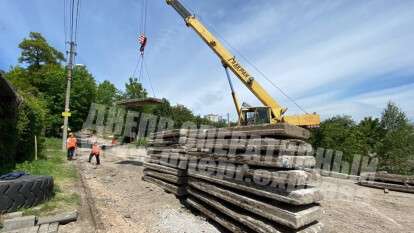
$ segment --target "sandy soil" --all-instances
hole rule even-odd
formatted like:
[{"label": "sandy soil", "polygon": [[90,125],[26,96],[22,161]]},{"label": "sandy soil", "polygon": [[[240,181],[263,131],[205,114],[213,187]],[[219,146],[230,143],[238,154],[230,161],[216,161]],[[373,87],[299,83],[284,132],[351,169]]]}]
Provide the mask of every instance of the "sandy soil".
[{"label": "sandy soil", "polygon": [[[220,232],[216,227],[201,217],[193,214],[186,209],[174,195],[166,193],[160,188],[152,184],[142,181],[143,168],[142,163],[146,150],[139,150],[123,147],[106,151],[102,159],[102,165],[98,166],[87,163],[87,151],[83,152],[77,162],[82,176],[92,195],[92,202],[95,207],[92,211],[96,218],[97,232],[132,233],[138,232],[177,233],[202,233],[215,233]],[[325,197],[322,203],[324,214],[322,221],[325,226],[324,232],[347,233],[361,232],[374,233],[403,233],[414,232],[414,194],[409,194],[390,191],[386,193],[382,190],[358,186],[353,181],[330,178],[324,178],[321,187]]]}]

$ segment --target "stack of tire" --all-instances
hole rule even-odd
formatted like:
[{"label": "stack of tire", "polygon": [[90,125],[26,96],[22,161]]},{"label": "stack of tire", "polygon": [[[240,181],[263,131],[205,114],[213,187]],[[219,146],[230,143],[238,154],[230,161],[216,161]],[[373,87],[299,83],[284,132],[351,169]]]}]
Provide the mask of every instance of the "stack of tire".
[{"label": "stack of tire", "polygon": [[54,187],[53,177],[49,176],[35,176],[27,175],[16,179],[10,180],[0,180],[0,214],[8,213],[13,212],[21,208],[29,208],[37,205],[51,198],[53,194],[53,185]]}]

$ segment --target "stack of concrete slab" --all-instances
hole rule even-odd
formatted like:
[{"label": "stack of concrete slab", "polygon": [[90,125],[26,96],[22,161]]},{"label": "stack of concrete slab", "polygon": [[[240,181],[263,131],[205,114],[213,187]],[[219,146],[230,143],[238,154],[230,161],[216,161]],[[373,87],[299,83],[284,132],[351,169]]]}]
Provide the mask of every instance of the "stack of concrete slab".
[{"label": "stack of concrete slab", "polygon": [[[303,140],[308,138],[310,134],[307,130],[286,124],[240,127],[220,129],[182,130],[165,131],[157,134],[158,140],[153,139],[149,151],[151,163],[159,162],[160,165],[176,169],[185,169],[188,176],[186,190],[188,195],[185,201],[188,205],[200,211],[200,213],[215,221],[232,232],[321,232],[322,224],[318,222],[321,216],[321,209],[318,203],[322,198],[320,190],[312,185],[320,178],[312,169],[316,163],[312,153],[312,147]],[[164,148],[163,152],[156,151],[160,148]]]},{"label": "stack of concrete slab", "polygon": [[303,140],[309,137],[309,132],[301,128],[285,124],[273,126],[261,126],[206,130],[198,134],[196,144],[187,143],[187,152],[189,156],[188,175],[189,177],[187,191],[189,195],[186,201],[188,205],[198,209],[201,213],[214,220],[232,232],[321,232],[322,224],[318,222],[321,216],[321,209],[318,203],[322,198],[319,190],[311,185],[318,181],[319,176],[311,171],[316,162],[312,154],[312,147]]},{"label": "stack of concrete slab", "polygon": [[185,143],[181,142],[184,139],[180,139],[180,130],[175,130],[168,132],[167,131],[151,134],[149,142],[149,146],[147,149],[148,158],[144,164],[144,173],[143,180],[156,184],[165,190],[178,196],[182,196],[186,195],[187,173],[187,157]]},{"label": "stack of concrete slab", "polygon": [[403,192],[414,193],[414,176],[408,176],[386,173],[388,172],[379,172],[375,173],[367,173],[361,174],[360,182],[359,183],[364,186],[370,187],[390,190]]}]

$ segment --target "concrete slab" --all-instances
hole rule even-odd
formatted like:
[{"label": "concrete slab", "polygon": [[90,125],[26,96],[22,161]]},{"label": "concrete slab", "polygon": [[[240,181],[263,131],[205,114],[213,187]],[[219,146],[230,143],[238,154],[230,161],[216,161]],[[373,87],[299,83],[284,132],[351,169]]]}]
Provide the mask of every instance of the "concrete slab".
[{"label": "concrete slab", "polygon": [[19,211],[18,212],[14,212],[5,214],[2,216],[3,221],[5,219],[10,219],[18,217],[22,217],[23,216],[23,212]]},{"label": "concrete slab", "polygon": [[185,196],[186,194],[186,189],[183,187],[179,187],[173,184],[168,183],[154,177],[153,177],[146,175],[144,177],[143,175],[143,180],[147,181],[159,186],[160,187],[168,192],[172,193],[178,196]]},{"label": "concrete slab", "polygon": [[161,172],[178,176],[186,176],[186,171],[181,169],[172,168],[167,166],[163,166],[158,164],[152,163],[144,163],[144,167],[147,168]]},{"label": "concrete slab", "polygon": [[212,138],[219,137],[217,138],[233,137],[266,137],[264,136],[272,137],[276,137],[302,139],[307,139],[311,136],[309,130],[296,126],[284,123],[278,123],[280,124],[256,125],[248,126],[244,126],[225,128],[218,128],[195,130],[182,129],[170,130],[154,133],[149,136],[152,138],[186,137],[199,138],[206,138],[204,137]]},{"label": "concrete slab", "polygon": [[6,231],[3,229],[4,230],[0,232],[7,233],[38,233],[38,228],[40,227],[36,226],[31,226],[33,227],[28,227],[16,229],[14,230]]},{"label": "concrete slab", "polygon": [[234,222],[230,219],[225,217],[224,215],[217,212],[211,211],[208,207],[204,206],[196,201],[192,198],[186,198],[186,203],[190,206],[198,210],[203,215],[212,220],[216,222],[228,230],[233,233],[241,233],[248,232],[248,230],[247,229],[236,222]]},{"label": "concrete slab", "polygon": [[293,206],[275,202],[265,202],[225,189],[191,177],[188,181],[189,186],[204,192],[208,192],[209,194],[235,205],[236,205],[246,210],[290,228],[297,229],[314,222],[320,219],[322,212],[320,206],[316,205],[300,206]]},{"label": "concrete slab", "polygon": [[[264,167],[282,168],[295,169],[300,169],[311,168],[315,166],[316,162],[315,157],[311,156],[291,156],[287,155],[279,156],[268,156],[255,154],[229,155],[222,155],[213,153],[195,152],[189,152],[188,154],[190,159],[196,158],[201,159],[208,159],[214,161],[228,162],[230,163],[245,164],[253,166]],[[172,158],[178,158],[176,155],[173,154],[164,156]]]},{"label": "concrete slab", "polygon": [[36,218],[35,216],[24,216],[22,217],[18,217],[10,219],[5,219],[3,223],[3,229],[4,231],[8,231],[22,228],[26,228],[35,226]]},{"label": "concrete slab", "polygon": [[70,211],[72,212],[68,212],[55,215],[51,216],[39,217],[37,223],[38,225],[45,224],[55,223],[56,222],[62,224],[66,224],[70,222],[76,221],[78,217],[78,212],[76,211]]},{"label": "concrete slab", "polygon": [[251,168],[245,165],[239,165],[231,163],[226,163],[222,163],[210,164],[198,164],[198,166],[194,166],[190,162],[189,168],[192,172],[202,174],[208,175],[218,179],[224,179],[230,181],[237,180],[243,183],[243,182],[250,183],[256,180],[269,181],[266,183],[279,187],[283,187],[288,184],[290,189],[294,188],[295,189],[304,188],[303,186],[318,182],[321,180],[321,176],[317,173],[308,171],[300,170],[283,170],[277,171],[262,169]]},{"label": "concrete slab", "polygon": [[413,193],[414,193],[414,186],[408,185],[404,185],[388,183],[373,181],[361,180],[359,183],[360,185],[374,188],[385,189],[402,192]]},{"label": "concrete slab", "polygon": [[187,182],[187,177],[185,177],[181,176],[181,177],[174,175],[160,172],[146,168],[143,172],[144,174],[152,177],[158,178],[162,180],[176,184],[180,186],[181,185],[185,185]]},{"label": "concrete slab", "polygon": [[260,152],[270,154],[271,151],[273,155],[311,155],[313,151],[312,146],[308,143],[301,140],[293,139],[286,139],[282,140],[271,138],[254,138],[252,139],[207,139],[205,140],[199,139],[197,143],[193,145],[194,148],[199,149],[207,149],[207,152],[211,152],[215,149],[223,150],[230,154],[245,153],[256,153]]},{"label": "concrete slab", "polygon": [[[414,186],[414,176],[408,176],[402,175],[392,174],[385,172],[377,172],[372,176],[375,180],[376,181],[387,182],[398,183],[404,185],[406,184]],[[362,174],[365,176],[367,176],[367,174]]]},{"label": "concrete slab", "polygon": [[237,180],[229,181],[212,177],[205,175],[189,170],[188,172],[189,176],[200,179],[205,180],[209,182],[228,187],[260,196],[268,198],[285,203],[296,205],[305,205],[309,204],[316,203],[322,200],[322,195],[319,189],[315,188],[311,188],[298,190],[294,190],[289,192],[282,190],[280,191],[272,187],[263,186],[250,182],[251,183],[236,181]]},{"label": "concrete slab", "polygon": [[242,211],[230,205],[228,205],[224,202],[206,193],[201,192],[191,188],[189,188],[188,191],[189,195],[196,198],[197,202],[201,201],[205,204],[212,207],[216,210],[230,217],[251,229],[255,232],[262,233],[278,233],[293,232],[291,233],[302,232],[306,229],[307,231],[311,230],[316,233],[321,231],[320,223],[315,223],[305,227],[298,230],[290,229],[286,227],[282,226],[256,215],[252,215],[250,212]]}]

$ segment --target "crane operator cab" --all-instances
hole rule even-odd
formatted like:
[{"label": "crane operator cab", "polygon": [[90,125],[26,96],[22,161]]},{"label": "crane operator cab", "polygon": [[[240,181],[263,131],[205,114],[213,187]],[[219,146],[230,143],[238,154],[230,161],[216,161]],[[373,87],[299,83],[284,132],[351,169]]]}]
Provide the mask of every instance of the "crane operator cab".
[{"label": "crane operator cab", "polygon": [[241,125],[254,125],[267,124],[271,123],[271,109],[268,107],[249,107],[247,108],[242,108],[241,111],[243,118],[240,122]]}]

